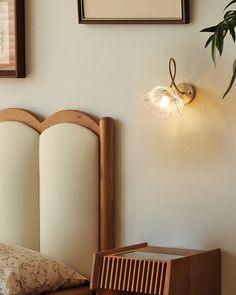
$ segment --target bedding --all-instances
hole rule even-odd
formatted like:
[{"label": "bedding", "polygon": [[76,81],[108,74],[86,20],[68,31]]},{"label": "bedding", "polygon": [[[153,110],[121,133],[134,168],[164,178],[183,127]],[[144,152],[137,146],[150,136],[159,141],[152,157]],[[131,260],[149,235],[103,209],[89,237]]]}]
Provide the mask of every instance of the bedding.
[{"label": "bedding", "polygon": [[[0,295],[13,295],[40,294],[44,292],[53,292],[59,288],[66,288],[78,286],[88,283],[88,280],[82,275],[61,262],[56,261],[46,256],[42,255],[36,251],[17,246],[12,246],[0,243]],[[71,293],[75,295],[76,293]]]}]

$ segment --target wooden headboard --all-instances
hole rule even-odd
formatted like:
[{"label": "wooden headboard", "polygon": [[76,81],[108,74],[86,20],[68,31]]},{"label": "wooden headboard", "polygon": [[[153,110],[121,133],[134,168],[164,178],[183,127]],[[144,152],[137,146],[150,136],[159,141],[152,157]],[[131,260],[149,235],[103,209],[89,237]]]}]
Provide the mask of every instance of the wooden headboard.
[{"label": "wooden headboard", "polygon": [[0,243],[15,244],[42,251],[42,253],[63,261],[88,276],[92,260],[92,252],[113,248],[114,244],[114,121],[108,117],[98,119],[76,110],[67,110],[58,112],[42,121],[29,111],[18,109],[6,109],[0,111],[0,202],[1,206],[0,223]]}]

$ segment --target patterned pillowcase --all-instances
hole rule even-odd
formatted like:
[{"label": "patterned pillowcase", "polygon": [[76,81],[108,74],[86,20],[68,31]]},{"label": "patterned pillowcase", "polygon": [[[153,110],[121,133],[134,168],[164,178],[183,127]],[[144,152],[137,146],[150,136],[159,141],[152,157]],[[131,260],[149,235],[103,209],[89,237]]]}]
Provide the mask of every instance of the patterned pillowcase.
[{"label": "patterned pillowcase", "polygon": [[0,295],[12,295],[39,294],[43,292],[47,292],[54,291],[59,288],[65,288],[77,286],[84,284],[87,280],[84,276],[65,265],[41,254],[38,252],[17,246],[15,247],[3,244],[0,243]]}]

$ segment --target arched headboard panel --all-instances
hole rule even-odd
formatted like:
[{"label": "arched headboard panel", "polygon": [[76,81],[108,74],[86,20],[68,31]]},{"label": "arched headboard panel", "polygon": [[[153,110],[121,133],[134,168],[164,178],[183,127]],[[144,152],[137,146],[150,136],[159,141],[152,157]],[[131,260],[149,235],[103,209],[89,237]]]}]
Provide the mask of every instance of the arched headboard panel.
[{"label": "arched headboard panel", "polygon": [[8,122],[0,122],[0,206],[1,210],[0,217],[0,241],[10,244],[19,244],[26,247],[39,250],[39,152],[38,148],[39,144],[39,133],[30,127],[19,122],[10,121]]},{"label": "arched headboard panel", "polygon": [[68,110],[57,112],[42,122],[31,113],[25,110],[17,109],[7,109],[0,111],[0,157],[2,164],[0,171],[0,196],[1,210],[5,213],[0,219],[0,242],[12,243],[35,249],[40,249],[43,253],[61,260],[79,270],[87,276],[90,272],[90,266],[93,252],[114,247],[114,122],[108,117],[98,120],[80,111]]}]

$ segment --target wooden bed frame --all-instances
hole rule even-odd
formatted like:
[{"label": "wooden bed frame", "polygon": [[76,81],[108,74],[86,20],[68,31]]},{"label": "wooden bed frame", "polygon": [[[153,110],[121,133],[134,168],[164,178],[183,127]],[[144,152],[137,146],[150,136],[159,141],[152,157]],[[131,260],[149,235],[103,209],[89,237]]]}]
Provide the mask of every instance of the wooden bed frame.
[{"label": "wooden bed frame", "polygon": [[80,125],[92,131],[99,138],[99,250],[104,250],[114,248],[114,168],[114,122],[112,118],[108,117],[97,119],[83,112],[76,110],[65,110],[56,113],[44,120],[40,120],[37,115],[32,114],[29,110],[17,109],[13,109],[8,109],[0,110],[0,122],[13,121],[22,123],[34,129],[40,134],[44,132],[47,129],[55,125],[62,123],[71,123]]}]

